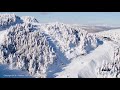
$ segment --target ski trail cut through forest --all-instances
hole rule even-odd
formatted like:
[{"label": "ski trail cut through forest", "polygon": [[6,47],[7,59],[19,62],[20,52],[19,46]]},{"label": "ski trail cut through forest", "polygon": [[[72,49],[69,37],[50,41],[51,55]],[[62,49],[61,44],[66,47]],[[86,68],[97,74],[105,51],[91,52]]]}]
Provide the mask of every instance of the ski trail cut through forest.
[{"label": "ski trail cut through forest", "polygon": [[53,51],[54,49],[56,53],[58,58],[57,62],[61,62],[59,63],[63,64],[58,66],[54,64],[48,69],[48,74],[47,74],[49,78],[52,78],[56,76],[54,74],[58,72],[61,72],[63,68],[64,67],[68,64],[70,63],[70,62],[63,52],[60,50],[60,47],[58,47],[55,41],[48,35],[44,33],[41,34],[43,34],[47,37],[46,38],[50,45],[51,46],[53,47]]}]

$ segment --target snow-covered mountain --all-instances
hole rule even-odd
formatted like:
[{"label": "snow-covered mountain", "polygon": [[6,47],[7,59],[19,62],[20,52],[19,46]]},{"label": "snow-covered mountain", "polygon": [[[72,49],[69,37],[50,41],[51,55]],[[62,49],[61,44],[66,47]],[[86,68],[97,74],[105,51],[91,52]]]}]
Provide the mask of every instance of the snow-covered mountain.
[{"label": "snow-covered mountain", "polygon": [[27,22],[39,23],[39,22],[35,17],[27,16],[22,16],[21,18],[24,22],[28,23]]},{"label": "snow-covered mountain", "polygon": [[[119,62],[115,59],[118,57],[119,50],[119,34],[118,34],[119,30],[115,30],[99,32],[97,33],[89,33],[85,28],[87,27],[78,26],[73,24],[73,25],[56,22],[52,23],[48,23],[44,24],[39,22],[36,18],[28,16],[26,16],[20,17],[13,14],[0,14],[0,29],[1,27],[0,36],[0,63],[9,65],[10,70],[11,69],[17,69],[28,72],[32,77],[41,78],[62,78],[60,77],[67,78],[73,78],[102,77],[112,77],[112,75],[117,77],[119,76],[119,70],[117,69],[118,71],[114,71],[113,68],[118,68],[119,66]],[[105,30],[109,30],[111,28],[107,27],[106,26]],[[99,28],[93,27],[97,30]],[[116,35],[118,35],[117,38],[116,39]],[[115,63],[117,63],[117,67],[116,65]],[[109,63],[110,65],[106,64]],[[98,27],[101,28],[103,27]],[[88,28],[91,29],[93,28]]]},{"label": "snow-covered mountain", "polygon": [[18,23],[22,23],[22,20],[19,18],[21,17],[19,17],[14,14],[1,14],[0,17],[0,31],[4,29],[9,28],[9,26],[14,25]]}]

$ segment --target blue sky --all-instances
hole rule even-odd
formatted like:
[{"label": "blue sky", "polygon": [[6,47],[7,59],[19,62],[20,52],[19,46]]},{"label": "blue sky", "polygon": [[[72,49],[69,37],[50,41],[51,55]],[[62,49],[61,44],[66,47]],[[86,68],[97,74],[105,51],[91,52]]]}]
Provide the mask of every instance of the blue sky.
[{"label": "blue sky", "polygon": [[33,16],[39,20],[39,21],[44,23],[45,21],[45,23],[48,22],[56,22],[56,21],[65,23],[69,23],[82,24],[99,24],[114,25],[120,25],[120,12],[0,12],[3,13],[14,13],[19,16]]}]

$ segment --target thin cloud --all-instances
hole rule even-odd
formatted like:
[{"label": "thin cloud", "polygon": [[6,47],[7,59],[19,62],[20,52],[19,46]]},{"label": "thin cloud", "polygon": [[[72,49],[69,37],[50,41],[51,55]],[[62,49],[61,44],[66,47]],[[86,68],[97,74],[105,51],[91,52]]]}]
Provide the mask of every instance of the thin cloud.
[{"label": "thin cloud", "polygon": [[51,13],[52,12],[40,12],[41,15],[47,15]]}]

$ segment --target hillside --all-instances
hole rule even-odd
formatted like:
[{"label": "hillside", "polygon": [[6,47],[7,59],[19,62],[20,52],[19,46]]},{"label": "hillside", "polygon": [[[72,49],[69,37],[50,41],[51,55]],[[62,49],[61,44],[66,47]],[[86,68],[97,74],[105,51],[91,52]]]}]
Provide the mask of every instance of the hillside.
[{"label": "hillside", "polygon": [[[100,28],[104,29],[104,31],[93,33],[89,33],[89,31],[85,29],[85,27],[61,23],[60,22],[48,23],[40,23],[37,19],[33,17],[27,16],[20,17],[13,14],[1,14],[0,17],[0,22],[1,20],[0,27],[1,28],[0,35],[0,64],[3,65],[3,64],[8,65],[11,70],[15,69],[27,72],[33,77],[38,78],[62,78],[60,77],[67,78],[83,78],[108,77],[119,77],[119,44],[119,29],[112,30],[112,28],[108,27],[99,27]],[[98,30],[98,27],[96,27],[94,27],[94,30]],[[117,71],[114,71],[113,68],[117,68]],[[89,27],[92,31],[93,25],[91,28]]]}]

